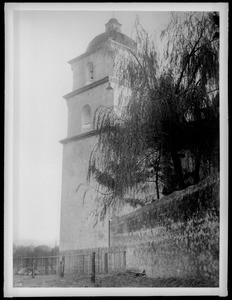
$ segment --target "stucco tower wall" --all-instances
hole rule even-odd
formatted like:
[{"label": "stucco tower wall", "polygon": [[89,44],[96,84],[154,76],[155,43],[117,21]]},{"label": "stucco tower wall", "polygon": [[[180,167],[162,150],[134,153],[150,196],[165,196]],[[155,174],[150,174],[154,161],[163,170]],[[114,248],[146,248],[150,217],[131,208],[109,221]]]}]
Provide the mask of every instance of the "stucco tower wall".
[{"label": "stucco tower wall", "polygon": [[[93,228],[95,220],[91,213],[93,212],[95,205],[94,190],[89,190],[84,198],[84,194],[88,186],[85,185],[87,173],[89,157],[92,149],[98,138],[96,135],[84,139],[65,144],[63,150],[63,176],[62,180],[63,182],[62,195],[61,218],[60,245],[60,250],[63,251],[73,249],[81,249],[95,247],[102,247],[107,246],[107,229],[104,230],[104,226],[98,226]],[[93,181],[90,186],[94,185]]]},{"label": "stucco tower wall", "polygon": [[[100,50],[93,53],[84,57],[83,59],[76,61],[71,64],[71,66],[73,73],[73,90],[76,90],[92,82],[97,81],[109,75],[113,76],[113,61],[112,57],[110,57],[108,51],[107,53],[107,49],[100,49]],[[93,63],[93,80],[89,80],[88,75],[88,69],[87,67],[89,63]]]},{"label": "stucco tower wall", "polygon": [[[108,244],[108,224],[102,223],[94,227],[95,222],[94,213],[97,205],[95,201],[96,195],[96,191],[90,187],[96,187],[96,183],[92,181],[89,185],[86,183],[89,160],[91,152],[98,140],[98,135],[94,132],[93,121],[95,111],[101,106],[112,106],[114,102],[114,94],[113,90],[107,90],[109,83],[109,79],[95,82],[94,87],[85,86],[85,91],[67,99],[68,113],[68,133],[67,138],[62,141],[63,145],[63,164],[62,187],[61,213],[60,236],[60,251],[66,251],[72,249],[81,249],[99,247],[106,247]],[[82,121],[82,108],[87,105],[90,107],[90,127],[83,130]],[[84,193],[88,188],[88,193]]]},{"label": "stucco tower wall", "polygon": [[107,90],[108,82],[103,83],[97,86],[97,87],[86,90],[85,92],[75,96],[72,98],[67,100],[68,110],[68,137],[76,136],[83,133],[81,125],[81,119],[82,109],[85,105],[89,105],[91,110],[91,119],[90,121],[91,125],[91,129],[93,129],[93,120],[95,112],[99,106],[109,106],[113,105],[113,98],[111,94]]},{"label": "stucco tower wall", "polygon": [[68,128],[67,137],[60,142],[63,144],[63,163],[62,186],[61,212],[60,233],[60,251],[64,251],[102,247],[108,247],[108,222],[103,223],[93,227],[95,223],[95,217],[90,214],[96,212],[97,204],[95,200],[97,196],[96,190],[90,188],[90,186],[96,187],[96,182],[91,182],[89,186],[86,183],[89,159],[92,150],[98,139],[93,122],[96,110],[100,107],[112,107],[118,103],[118,98],[120,93],[115,76],[115,67],[117,63],[118,49],[121,52],[125,51],[127,47],[134,46],[135,42],[120,32],[121,24],[115,19],[110,19],[106,26],[106,31],[93,39],[89,44],[85,53],[69,61],[73,74],[73,87],[72,91],[64,96],[68,109]]}]

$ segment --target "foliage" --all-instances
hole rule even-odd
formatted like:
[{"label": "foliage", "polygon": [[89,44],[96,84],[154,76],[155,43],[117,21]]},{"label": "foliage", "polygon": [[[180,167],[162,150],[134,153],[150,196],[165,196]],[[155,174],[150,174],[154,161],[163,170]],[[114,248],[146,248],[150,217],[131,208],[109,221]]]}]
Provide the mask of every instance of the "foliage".
[{"label": "foliage", "polygon": [[32,246],[26,246],[20,245],[16,246],[14,243],[13,248],[13,256],[16,257],[35,257],[52,256],[59,255],[59,248],[58,246],[52,247],[52,248],[46,245]]},{"label": "foliage", "polygon": [[33,254],[33,246],[18,246],[14,245],[13,253],[14,257],[31,257]]},{"label": "foliage", "polygon": [[206,175],[211,171],[212,151],[218,141],[219,120],[218,91],[219,48],[218,29],[218,13],[189,13],[173,13],[169,24],[162,34],[164,46],[163,56],[158,54],[158,50],[154,43],[136,20],[137,46],[137,52],[128,48],[127,55],[121,56],[117,65],[119,85],[125,87],[119,98],[119,107],[101,107],[96,112],[94,122],[95,127],[99,132],[99,140],[91,155],[89,163],[88,180],[95,179],[101,188],[98,199],[102,219],[108,207],[117,207],[133,198],[136,204],[144,205],[147,201],[146,196],[139,199],[134,196],[140,191],[146,195],[151,189],[152,181],[159,199],[160,183],[163,187],[163,193],[168,194],[175,190],[180,190],[191,184],[199,182],[202,162],[208,162],[209,166]]}]

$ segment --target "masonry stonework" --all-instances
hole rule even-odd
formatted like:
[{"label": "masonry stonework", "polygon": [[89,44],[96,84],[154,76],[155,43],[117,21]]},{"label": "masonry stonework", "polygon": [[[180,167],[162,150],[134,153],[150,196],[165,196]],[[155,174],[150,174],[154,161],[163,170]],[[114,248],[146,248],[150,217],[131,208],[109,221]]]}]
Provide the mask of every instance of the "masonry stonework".
[{"label": "masonry stonework", "polygon": [[138,269],[141,271],[145,270],[147,275],[151,277],[175,277],[198,276],[214,279],[217,285],[219,276],[219,176],[216,175],[205,180],[198,185],[189,187],[183,191],[179,191],[145,206],[132,213],[113,219],[111,226],[111,240],[112,246],[122,246],[126,247],[127,259],[127,268]]}]

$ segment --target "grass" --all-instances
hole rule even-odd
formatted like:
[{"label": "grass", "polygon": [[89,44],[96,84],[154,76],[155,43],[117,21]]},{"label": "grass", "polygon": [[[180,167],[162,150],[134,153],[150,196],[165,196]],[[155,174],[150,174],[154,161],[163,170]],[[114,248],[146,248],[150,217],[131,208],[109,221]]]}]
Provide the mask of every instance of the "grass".
[{"label": "grass", "polygon": [[28,275],[14,275],[13,283],[14,287],[100,287],[166,287],[218,287],[218,281],[214,281],[209,279],[205,280],[198,278],[150,278],[145,275],[141,276],[137,276],[128,272],[113,274],[105,275],[100,275],[96,276],[95,284],[91,283],[90,276],[78,276],[74,274],[66,274],[62,279],[57,275],[38,275],[33,278]]}]

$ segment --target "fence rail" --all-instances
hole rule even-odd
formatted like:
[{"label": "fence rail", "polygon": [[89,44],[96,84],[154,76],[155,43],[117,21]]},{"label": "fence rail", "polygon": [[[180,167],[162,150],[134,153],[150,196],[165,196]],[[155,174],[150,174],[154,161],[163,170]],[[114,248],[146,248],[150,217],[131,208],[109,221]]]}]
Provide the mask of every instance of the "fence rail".
[{"label": "fence rail", "polygon": [[15,271],[15,273],[18,272],[23,269],[32,269],[32,265],[33,266],[37,274],[50,275],[59,273],[59,265],[60,257],[58,256],[50,256],[46,257],[24,257],[14,258],[13,261],[13,267]]},{"label": "fence rail", "polygon": [[19,270],[27,269],[32,270],[37,274],[47,275],[56,274],[66,274],[89,275],[94,276],[98,274],[110,273],[117,271],[124,271],[126,268],[126,250],[112,250],[108,251],[104,248],[100,248],[88,253],[79,253],[80,251],[70,254],[65,254],[61,256],[33,257],[17,257],[13,259],[14,274],[18,274],[22,271]]},{"label": "fence rail", "polygon": [[99,251],[91,253],[87,254],[65,255],[65,273],[75,273],[80,275],[83,274],[91,274],[92,270],[92,259],[93,253],[95,253],[95,274],[99,274],[117,271],[124,271],[126,267],[126,251],[122,251],[102,252]]}]

